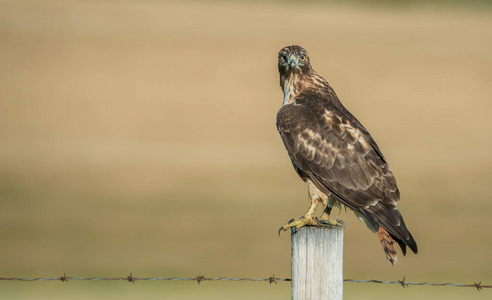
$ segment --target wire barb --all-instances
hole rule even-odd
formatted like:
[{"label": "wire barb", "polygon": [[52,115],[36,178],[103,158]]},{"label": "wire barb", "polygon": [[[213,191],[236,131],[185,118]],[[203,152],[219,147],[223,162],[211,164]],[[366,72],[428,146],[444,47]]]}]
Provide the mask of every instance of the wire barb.
[{"label": "wire barb", "polygon": [[274,273],[273,276],[269,278],[269,282],[270,284],[274,283],[277,284],[277,282]]},{"label": "wire barb", "polygon": [[128,281],[129,282],[135,284],[135,280],[132,275],[132,273],[130,273],[130,275],[126,278]]},{"label": "wire barb", "polygon": [[400,281],[399,279],[398,281],[402,286],[404,288],[408,287],[408,286],[405,282],[405,277],[404,275],[403,280]]},{"label": "wire barb", "polygon": [[480,292],[482,288],[481,283],[480,281],[477,285],[477,283],[474,283],[475,288],[476,286],[477,291],[479,291]]},{"label": "wire barb", "polygon": [[196,279],[197,283],[200,284],[200,282],[204,280],[205,279],[204,275],[197,275],[195,279]]},{"label": "wire barb", "polygon": [[67,277],[65,272],[64,271],[64,275],[60,277],[59,276],[59,280],[61,280],[61,282],[67,282],[68,284],[69,280],[68,282],[68,277]]}]

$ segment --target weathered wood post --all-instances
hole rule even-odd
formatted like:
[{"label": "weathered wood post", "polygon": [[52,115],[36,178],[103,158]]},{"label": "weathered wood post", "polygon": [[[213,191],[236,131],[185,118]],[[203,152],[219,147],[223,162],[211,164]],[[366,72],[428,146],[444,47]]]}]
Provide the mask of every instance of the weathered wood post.
[{"label": "weathered wood post", "polygon": [[291,300],[339,300],[343,299],[343,227],[329,228],[309,227],[307,226],[302,228],[297,233],[292,230],[291,237],[292,248],[291,283]]}]

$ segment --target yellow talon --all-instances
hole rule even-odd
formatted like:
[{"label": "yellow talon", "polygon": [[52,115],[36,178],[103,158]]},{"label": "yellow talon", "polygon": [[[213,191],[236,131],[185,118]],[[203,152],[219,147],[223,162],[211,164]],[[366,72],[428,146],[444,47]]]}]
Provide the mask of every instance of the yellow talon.
[{"label": "yellow talon", "polygon": [[337,220],[330,218],[329,214],[325,213],[324,213],[320,216],[319,221],[319,223],[323,224],[321,225],[326,225],[334,227],[336,226],[343,227],[345,228],[345,224],[342,220],[336,219]]},{"label": "yellow talon", "polygon": [[295,227],[296,231],[305,226],[322,226],[322,224],[316,219],[318,218],[313,218],[309,215],[305,215],[299,219],[291,222],[289,224],[285,225],[280,228],[278,233],[280,234],[280,231],[285,231],[291,228]]},{"label": "yellow talon", "polygon": [[341,220],[335,220],[330,218],[328,214],[324,213],[320,218],[314,218],[310,215],[306,215],[297,220],[293,220],[286,225],[282,226],[278,231],[279,236],[281,231],[285,231],[291,228],[295,228],[296,233],[300,228],[305,226],[326,227],[341,227],[345,228],[345,223]]}]

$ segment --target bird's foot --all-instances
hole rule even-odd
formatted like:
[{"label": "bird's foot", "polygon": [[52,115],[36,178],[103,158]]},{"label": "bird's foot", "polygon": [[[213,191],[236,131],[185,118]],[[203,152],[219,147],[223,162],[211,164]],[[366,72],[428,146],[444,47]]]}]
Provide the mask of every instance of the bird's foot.
[{"label": "bird's foot", "polygon": [[342,220],[338,219],[331,219],[329,215],[327,213],[323,213],[319,219],[319,223],[320,223],[324,226],[333,228],[336,227],[343,227],[345,230],[345,224]]},{"label": "bird's foot", "polygon": [[285,231],[291,228],[296,231],[305,226],[325,226],[319,222],[317,218],[313,218],[313,217],[309,215],[306,215],[297,220],[290,220],[288,224],[283,226],[278,230],[278,232],[279,236],[281,231]]},{"label": "bird's foot", "polygon": [[343,227],[345,230],[345,224],[342,220],[338,219],[335,220],[332,219],[328,220],[319,220],[319,224],[320,223],[323,225],[321,226],[333,228],[338,227]]}]

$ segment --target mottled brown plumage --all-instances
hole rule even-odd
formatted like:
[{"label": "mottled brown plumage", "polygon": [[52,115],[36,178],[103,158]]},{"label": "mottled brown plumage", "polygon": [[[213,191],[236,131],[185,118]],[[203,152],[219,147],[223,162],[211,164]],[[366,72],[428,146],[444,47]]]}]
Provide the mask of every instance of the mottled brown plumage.
[{"label": "mottled brown plumage", "polygon": [[338,202],[352,209],[360,219],[364,221],[373,232],[377,232],[387,257],[393,265],[396,261],[396,255],[393,239],[397,241],[405,255],[407,246],[417,254],[417,244],[407,229],[397,206],[400,196],[394,175],[375,141],[361,123],[342,105],[333,89],[323,77],[313,70],[306,50],[298,46],[287,46],[279,52],[278,66],[280,75],[280,85],[284,92],[284,102],[277,115],[277,128],[297,172],[308,185],[312,182],[316,188],[330,198],[325,211],[329,214],[332,205]]}]

